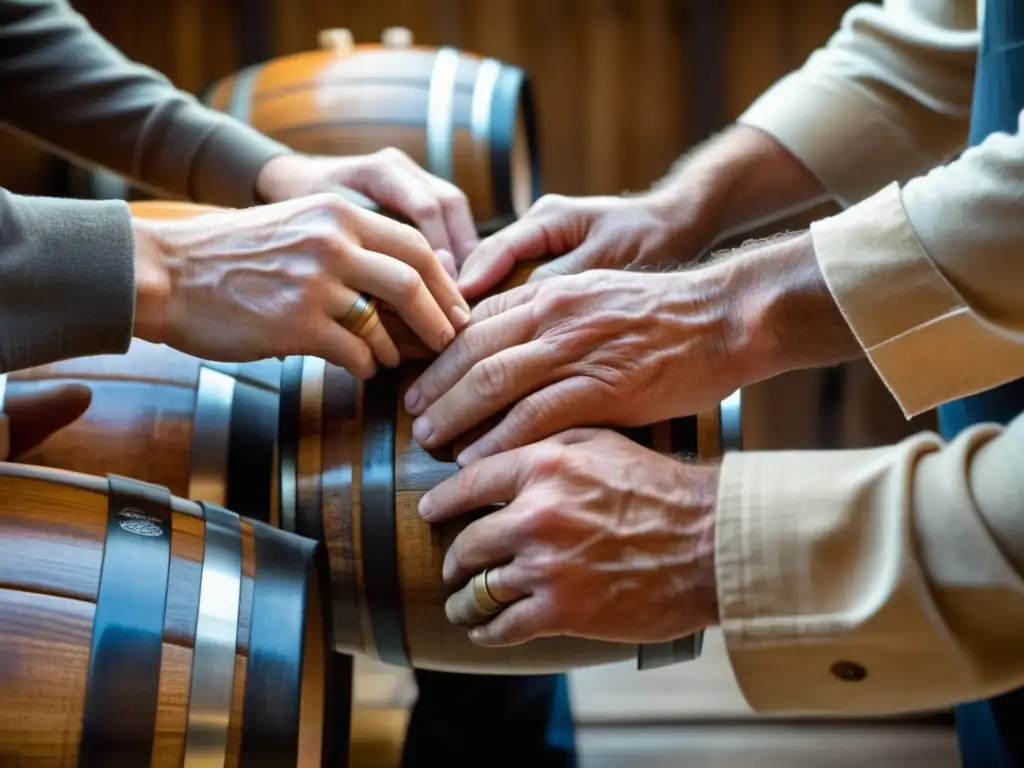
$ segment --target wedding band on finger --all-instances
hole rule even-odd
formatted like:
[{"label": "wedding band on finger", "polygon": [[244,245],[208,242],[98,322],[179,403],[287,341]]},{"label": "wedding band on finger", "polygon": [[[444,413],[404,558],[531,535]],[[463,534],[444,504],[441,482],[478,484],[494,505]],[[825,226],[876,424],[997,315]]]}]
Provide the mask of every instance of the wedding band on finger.
[{"label": "wedding band on finger", "polygon": [[496,613],[506,607],[506,604],[499,601],[494,597],[489,585],[488,580],[489,574],[491,569],[487,568],[475,575],[472,580],[472,585],[473,595],[476,602],[477,606],[483,613],[488,614]]},{"label": "wedding band on finger", "polygon": [[364,293],[360,293],[350,309],[340,321],[341,325],[347,330],[364,339],[380,324],[380,318],[374,298]]}]

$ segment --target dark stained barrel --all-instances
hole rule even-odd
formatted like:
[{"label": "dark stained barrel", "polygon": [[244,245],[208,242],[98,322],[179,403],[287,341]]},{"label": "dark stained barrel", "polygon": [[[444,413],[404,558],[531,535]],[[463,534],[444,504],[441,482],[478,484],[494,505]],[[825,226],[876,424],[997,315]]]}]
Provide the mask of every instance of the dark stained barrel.
[{"label": "dark stained barrel", "polygon": [[[248,67],[213,84],[202,97],[207,104],[255,127],[262,133],[304,153],[335,155],[369,154],[391,146],[402,150],[421,166],[461,188],[470,200],[473,216],[482,232],[492,231],[520,217],[541,194],[541,176],[533,91],[528,74],[519,67],[448,47],[435,48],[400,44],[351,45],[347,35],[321,34],[322,49],[289,55]],[[101,171],[90,173],[80,193],[87,197],[130,199],[134,198],[123,178]]]},{"label": "dark stained barrel", "polygon": [[344,765],[347,758],[346,730],[338,740],[327,690],[332,674],[328,624],[324,623],[326,565],[322,546],[211,504],[196,504],[172,495],[166,488],[116,476],[100,477],[14,464],[0,464],[0,765],[105,767],[134,765],[180,768]]}]

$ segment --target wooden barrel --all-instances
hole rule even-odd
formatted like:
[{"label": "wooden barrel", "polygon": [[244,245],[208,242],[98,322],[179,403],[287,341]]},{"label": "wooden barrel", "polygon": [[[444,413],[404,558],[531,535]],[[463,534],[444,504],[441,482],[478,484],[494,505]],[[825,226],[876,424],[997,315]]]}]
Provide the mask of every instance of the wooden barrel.
[{"label": "wooden barrel", "polygon": [[276,359],[247,364],[226,364],[203,361],[166,347],[135,339],[127,354],[82,357],[7,374],[7,399],[14,401],[35,397],[55,387],[63,387],[67,400],[85,401],[86,408],[74,407],[80,416],[35,445],[11,457],[22,463],[59,468],[101,476],[112,472],[168,487],[175,495],[218,503],[256,520],[269,521],[274,517],[278,393],[281,363]]},{"label": "wooden barrel", "polygon": [[[435,175],[453,182],[468,195],[475,221],[483,232],[492,230],[521,216],[542,193],[532,85],[526,73],[518,67],[448,47],[434,48],[401,44],[350,45],[348,36],[324,34],[321,49],[281,57],[244,69],[212,85],[202,98],[212,107],[226,112],[288,146],[305,153],[336,155],[368,154],[387,147],[397,147]],[[129,191],[122,178],[101,172],[92,175],[86,197],[128,199]]]},{"label": "wooden barrel", "polygon": [[196,504],[174,496],[165,488],[113,475],[104,477],[6,463],[0,464],[0,765],[101,767],[137,765],[178,768],[344,765],[347,753],[347,731],[337,738],[328,688],[333,677],[323,584],[327,573],[322,546],[211,504]]},{"label": "wooden barrel", "polygon": [[[423,370],[425,363],[405,364],[397,371],[382,371],[366,383],[316,357],[286,358],[282,373],[279,440],[279,519],[281,527],[326,542],[330,561],[335,650],[372,656],[394,665],[477,673],[527,674],[558,671],[637,657],[643,669],[692,658],[700,653],[701,634],[673,643],[638,646],[562,637],[541,639],[509,648],[483,648],[470,642],[464,629],[448,622],[443,606],[450,592],[440,577],[445,551],[470,518],[430,526],[416,511],[420,497],[458,469],[451,455],[431,455],[412,440],[412,418],[402,406],[405,391]],[[704,459],[719,457],[723,443],[721,410],[621,432],[645,446],[667,454],[686,454]]]},{"label": "wooden barrel", "polygon": [[[318,358],[300,357],[235,366],[200,361],[164,347],[135,341],[128,355],[82,358],[11,375],[8,388],[12,393],[61,376],[66,383],[84,383],[93,389],[92,405],[82,418],[21,457],[21,461],[94,473],[116,472],[163,484],[191,497],[212,500],[289,531],[325,542],[329,558],[335,650],[424,668],[501,673],[534,673],[597,664],[638,655],[642,666],[651,667],[700,654],[700,635],[675,643],[640,647],[566,638],[544,639],[512,648],[484,649],[470,643],[464,630],[449,624],[442,608],[449,593],[440,578],[443,553],[468,519],[429,527],[415,512],[420,495],[457,470],[451,455],[427,454],[411,439],[411,419],[401,404],[405,389],[425,367],[426,361],[406,361],[398,371],[382,371],[366,384]],[[738,392],[714,411],[624,432],[637,441],[658,451],[712,458],[740,447],[740,405]],[[133,203],[137,215],[178,216],[209,209],[177,203]],[[524,281],[533,265],[522,265],[502,285],[503,289]]]}]

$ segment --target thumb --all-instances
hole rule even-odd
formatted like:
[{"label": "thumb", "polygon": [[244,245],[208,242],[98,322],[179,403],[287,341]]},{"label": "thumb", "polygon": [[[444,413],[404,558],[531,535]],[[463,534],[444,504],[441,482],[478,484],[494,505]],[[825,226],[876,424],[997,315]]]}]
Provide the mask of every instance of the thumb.
[{"label": "thumb", "polygon": [[6,460],[13,461],[45,441],[56,432],[78,419],[91,405],[92,390],[83,384],[67,383],[63,384],[33,385],[30,391],[18,394],[10,392],[10,383],[4,406],[4,414],[6,418],[9,443],[9,453]]},{"label": "thumb", "polygon": [[553,277],[577,274],[596,267],[600,264],[601,246],[592,240],[584,243],[573,251],[547,263],[537,269],[530,275],[528,282],[533,282]]},{"label": "thumb", "polygon": [[566,243],[571,233],[567,221],[553,220],[550,216],[528,215],[481,242],[465,261],[461,269],[458,285],[466,300],[475,298],[490,290],[511,275],[510,284],[501,287],[506,289],[522,282],[521,275],[513,274],[515,265],[520,262],[531,261],[550,254],[558,255],[575,246],[575,243]]}]

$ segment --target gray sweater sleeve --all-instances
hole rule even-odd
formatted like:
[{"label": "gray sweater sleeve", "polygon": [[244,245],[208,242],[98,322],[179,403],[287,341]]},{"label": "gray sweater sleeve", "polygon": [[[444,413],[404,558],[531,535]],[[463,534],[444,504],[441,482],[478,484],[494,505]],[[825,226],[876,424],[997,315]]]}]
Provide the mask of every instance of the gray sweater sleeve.
[{"label": "gray sweater sleeve", "polygon": [[[160,195],[234,207],[256,204],[255,179],[267,159],[290,150],[248,127],[200,104],[153,70],[127,60],[63,0],[0,0],[0,122],[61,154],[105,167]],[[134,264],[131,220],[126,203],[72,201],[12,195],[0,189],[0,364],[5,372],[74,356],[125,351],[130,341],[134,317]]]},{"label": "gray sweater sleeve", "polygon": [[2,0],[0,10],[0,120],[61,153],[102,166],[126,176],[157,193],[239,208],[256,203],[254,187],[256,175],[268,159],[288,149],[222,113],[204,107],[193,97],[175,88],[165,77],[151,69],[130,61],[99,35],[65,0]]},{"label": "gray sweater sleeve", "polygon": [[127,203],[120,201],[83,201],[14,195],[0,188],[0,371],[6,372],[77,356],[126,352],[132,336],[135,297],[133,245],[131,219]]}]

